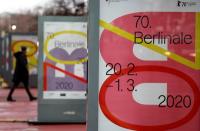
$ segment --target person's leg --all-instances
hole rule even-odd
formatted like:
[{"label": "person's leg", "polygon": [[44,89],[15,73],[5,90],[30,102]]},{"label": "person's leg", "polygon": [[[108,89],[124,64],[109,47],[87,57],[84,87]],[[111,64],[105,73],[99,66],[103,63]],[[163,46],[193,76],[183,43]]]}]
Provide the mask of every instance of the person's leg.
[{"label": "person's leg", "polygon": [[36,100],[36,97],[33,96],[30,91],[28,86],[29,86],[28,80],[24,80],[23,83],[26,91],[29,97],[30,101],[35,100]]},{"label": "person's leg", "polygon": [[14,82],[13,86],[11,88],[7,98],[7,101],[16,101],[12,98],[12,94],[13,94],[15,89],[19,84],[21,82]]}]

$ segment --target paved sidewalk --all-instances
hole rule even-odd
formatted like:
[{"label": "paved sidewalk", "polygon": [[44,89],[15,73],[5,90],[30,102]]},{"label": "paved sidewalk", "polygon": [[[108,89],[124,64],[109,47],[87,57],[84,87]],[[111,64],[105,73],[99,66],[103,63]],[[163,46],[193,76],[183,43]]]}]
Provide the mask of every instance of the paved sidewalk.
[{"label": "paved sidewalk", "polygon": [[[33,119],[37,117],[37,101],[30,102],[26,93],[24,89],[20,88],[14,92],[13,98],[16,99],[16,102],[7,102],[6,99],[9,89],[0,89],[0,131],[86,131],[86,126],[83,124],[72,124],[52,125],[31,125],[27,124],[27,121],[31,119]],[[37,93],[37,90],[35,89],[31,89],[31,91],[36,97]]]}]

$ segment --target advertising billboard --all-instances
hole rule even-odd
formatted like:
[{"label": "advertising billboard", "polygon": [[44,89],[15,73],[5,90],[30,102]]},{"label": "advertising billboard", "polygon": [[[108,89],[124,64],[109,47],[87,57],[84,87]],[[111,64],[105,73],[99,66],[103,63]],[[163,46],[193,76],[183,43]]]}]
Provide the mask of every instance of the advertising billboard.
[{"label": "advertising billboard", "polygon": [[[89,42],[98,43],[99,57],[98,64],[99,62],[98,89],[94,93],[98,94],[98,109],[96,109],[97,114],[92,113],[98,117],[97,127],[90,125],[90,123],[96,125],[90,120],[94,117],[89,116],[89,130],[107,131],[109,130],[120,131],[145,130],[143,131],[158,130],[183,131],[193,130],[191,131],[199,131],[200,113],[199,105],[200,95],[200,85],[199,81],[200,75],[200,0],[192,1],[170,0],[167,1],[163,0],[101,0],[90,3],[90,7],[95,4],[100,11],[95,11],[95,7],[91,9],[97,14],[90,14],[91,32],[98,31],[97,34],[90,33],[95,39],[90,39]],[[96,103],[92,100],[90,104]],[[93,67],[89,72],[94,71]],[[99,19],[97,23],[94,19]],[[98,41],[95,37],[98,35]],[[93,55],[98,52],[92,52]],[[99,28],[93,27],[98,26]],[[90,93],[90,85],[89,90]]]},{"label": "advertising billboard", "polygon": [[39,54],[38,93],[38,121],[43,122],[60,123],[60,122],[67,123],[71,123],[76,122],[82,123],[86,121],[86,100],[87,96],[86,91],[87,91],[88,75],[87,73],[88,71],[87,67],[88,63],[87,26],[87,17],[77,17],[47,16],[39,17],[39,24],[38,28],[39,32],[39,39],[40,43],[39,50]]},{"label": "advertising billboard", "polygon": [[[11,46],[12,54],[17,53],[15,52],[21,51],[21,47],[23,46],[27,47],[27,54],[29,74],[32,75],[36,75],[37,73],[38,56],[38,40],[37,36],[33,35],[29,35],[23,34],[24,35],[18,34],[12,34],[11,37]],[[15,64],[16,64],[15,59],[16,58],[12,57],[12,73],[14,72]]]},{"label": "advertising billboard", "polygon": [[44,93],[43,98],[46,99],[86,99],[87,77],[87,22],[44,22],[44,56],[43,60],[44,68]]}]

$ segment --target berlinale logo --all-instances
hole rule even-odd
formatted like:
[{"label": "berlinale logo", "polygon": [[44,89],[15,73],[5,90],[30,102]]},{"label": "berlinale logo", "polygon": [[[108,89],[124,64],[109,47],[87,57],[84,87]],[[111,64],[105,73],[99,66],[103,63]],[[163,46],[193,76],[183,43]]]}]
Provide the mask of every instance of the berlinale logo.
[{"label": "berlinale logo", "polygon": [[180,7],[189,7],[197,5],[197,2],[187,2],[178,0],[177,2],[177,6]]}]

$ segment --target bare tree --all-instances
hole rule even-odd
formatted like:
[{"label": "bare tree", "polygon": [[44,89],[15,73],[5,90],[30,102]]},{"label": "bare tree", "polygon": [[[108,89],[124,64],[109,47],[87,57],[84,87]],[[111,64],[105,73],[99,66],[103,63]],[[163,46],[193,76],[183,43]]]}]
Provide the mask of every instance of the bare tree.
[{"label": "bare tree", "polygon": [[42,6],[33,7],[35,8],[32,10],[23,10],[17,13],[6,13],[0,14],[0,30],[3,30],[7,32],[11,32],[11,25],[16,25],[17,27],[16,31],[14,32],[23,32],[21,33],[33,32],[37,33],[37,28],[38,22],[37,24],[38,16],[44,15],[47,16],[79,16],[86,15],[85,4],[84,2],[78,2],[77,4],[76,0],[51,0],[47,3],[46,3],[44,7]]}]

